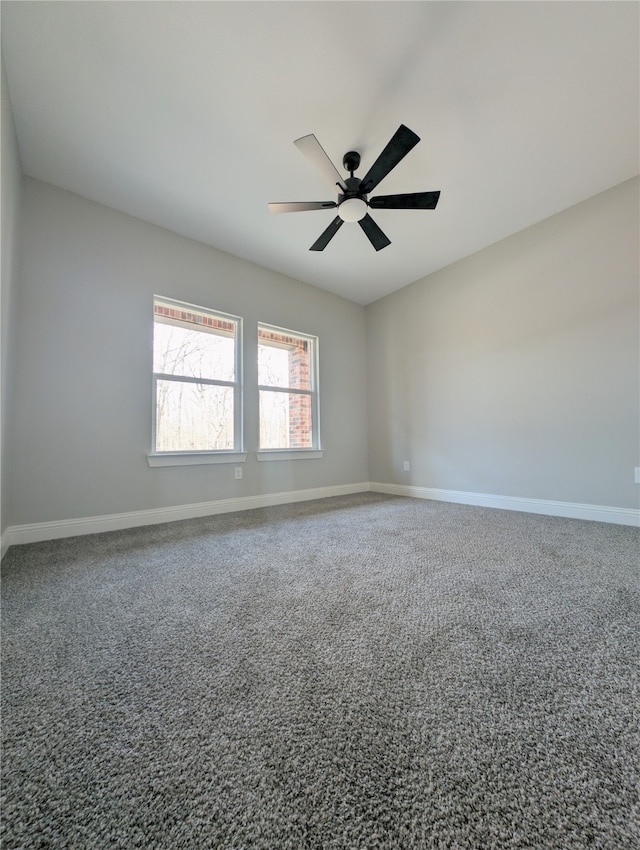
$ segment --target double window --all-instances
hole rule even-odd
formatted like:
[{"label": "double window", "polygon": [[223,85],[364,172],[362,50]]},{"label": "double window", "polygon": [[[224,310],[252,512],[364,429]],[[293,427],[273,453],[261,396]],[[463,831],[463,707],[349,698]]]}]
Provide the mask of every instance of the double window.
[{"label": "double window", "polygon": [[[242,426],[243,391],[241,363],[242,339],[242,318],[165,298],[155,297],[154,303],[153,367],[154,395],[153,455],[172,454],[232,454],[243,451]],[[257,389],[259,421],[258,449],[271,457],[280,451],[319,449],[319,426],[317,372],[317,338],[312,336],[260,323],[257,330],[258,385]]]}]

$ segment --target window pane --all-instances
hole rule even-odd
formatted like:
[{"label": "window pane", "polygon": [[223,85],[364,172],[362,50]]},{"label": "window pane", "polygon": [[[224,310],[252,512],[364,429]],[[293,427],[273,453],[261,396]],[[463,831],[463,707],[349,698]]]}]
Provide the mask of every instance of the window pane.
[{"label": "window pane", "polygon": [[258,332],[258,383],[263,386],[272,386],[312,390],[312,340],[291,334],[282,333],[261,325]]},{"label": "window pane", "polygon": [[270,386],[289,387],[289,353],[286,349],[272,346],[258,344],[258,383],[264,386]]},{"label": "window pane", "polygon": [[177,326],[156,321],[154,325],[154,372],[229,381],[234,381],[235,363],[235,346],[233,336],[223,336],[215,333]]},{"label": "window pane", "polygon": [[288,393],[265,390],[260,390],[260,449],[313,448],[311,396],[306,394]]},{"label": "window pane", "polygon": [[156,451],[223,450],[232,450],[234,446],[234,391],[232,387],[159,380],[155,383],[157,388],[156,441]]}]

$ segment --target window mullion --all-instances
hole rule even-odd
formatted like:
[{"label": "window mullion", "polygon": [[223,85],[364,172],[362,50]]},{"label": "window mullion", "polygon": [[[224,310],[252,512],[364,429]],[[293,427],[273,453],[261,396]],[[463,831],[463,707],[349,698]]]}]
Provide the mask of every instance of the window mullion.
[{"label": "window mullion", "polygon": [[301,394],[313,396],[315,391],[311,390],[267,385],[258,385],[259,391],[267,391],[279,393]]},{"label": "window mullion", "polygon": [[154,378],[157,380],[162,380],[200,384],[214,385],[219,386],[235,387],[238,383],[214,379],[171,374],[154,372]]}]

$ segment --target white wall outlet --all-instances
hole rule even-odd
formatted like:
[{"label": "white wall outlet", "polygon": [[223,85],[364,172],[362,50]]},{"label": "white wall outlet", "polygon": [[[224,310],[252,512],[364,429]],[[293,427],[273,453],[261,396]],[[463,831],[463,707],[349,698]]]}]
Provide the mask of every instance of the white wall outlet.
[{"label": "white wall outlet", "polygon": [[242,467],[235,467],[235,480],[239,480],[243,478],[243,471]]},{"label": "white wall outlet", "polygon": [[408,461],[404,461],[403,466],[404,471],[406,472],[410,471],[410,462]]},{"label": "white wall outlet", "polygon": [[635,474],[635,482],[636,484],[640,484],[640,467],[635,467],[634,476]]}]

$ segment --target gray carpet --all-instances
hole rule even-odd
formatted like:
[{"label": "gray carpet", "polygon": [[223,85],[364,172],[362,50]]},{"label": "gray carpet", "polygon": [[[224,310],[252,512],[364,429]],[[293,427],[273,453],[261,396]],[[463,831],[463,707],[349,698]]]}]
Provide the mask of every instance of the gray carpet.
[{"label": "gray carpet", "polygon": [[639,848],[640,590],[637,528],[366,494],[11,548],[3,561],[3,769],[2,847],[15,848],[283,849],[538,848],[563,850]]}]

